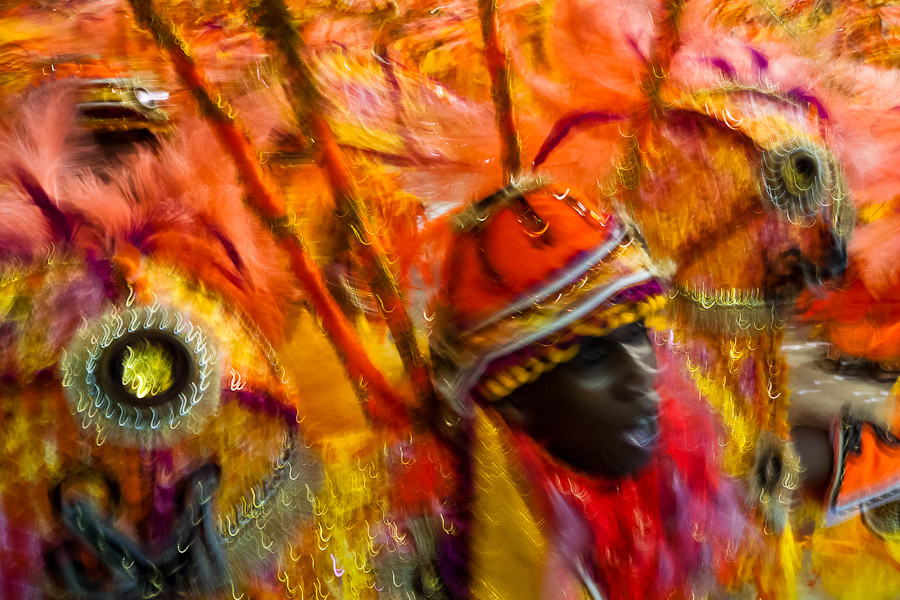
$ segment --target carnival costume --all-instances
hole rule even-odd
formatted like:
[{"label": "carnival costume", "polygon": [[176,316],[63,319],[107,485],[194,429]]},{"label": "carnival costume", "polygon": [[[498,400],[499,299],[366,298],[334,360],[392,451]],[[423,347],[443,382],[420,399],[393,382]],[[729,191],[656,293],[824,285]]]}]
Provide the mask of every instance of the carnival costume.
[{"label": "carnival costume", "polygon": [[[900,365],[900,308],[896,299],[899,279],[896,269],[896,243],[898,228],[897,210],[889,204],[883,214],[872,222],[858,228],[850,249],[850,266],[840,289],[824,294],[807,294],[801,299],[802,319],[814,325],[812,336],[834,346],[831,359],[840,360],[835,354],[876,363],[886,372],[879,377],[883,379],[893,380]],[[826,365],[830,368],[840,365]]]},{"label": "carnival costume", "polygon": [[[759,82],[768,81],[767,58],[735,43],[727,47],[742,63],[707,58],[705,52],[721,40],[702,36],[678,2],[661,2],[638,31],[613,31],[617,24],[642,21],[625,7],[561,2],[534,29],[527,45],[511,35],[505,45],[497,41],[510,27],[484,1],[478,6],[491,94],[481,72],[455,68],[480,50],[471,31],[477,26],[469,11],[444,19],[450,48],[418,31],[403,43],[402,59],[422,72],[394,82],[395,89],[430,91],[413,76],[423,74],[460,93],[435,109],[435,120],[469,125],[472,138],[483,139],[484,119],[465,100],[492,101],[503,155],[498,162],[488,144],[473,148],[470,139],[444,124],[433,151],[425,134],[413,138],[424,152],[410,179],[429,180],[428,168],[440,169],[422,189],[447,202],[443,189],[475,188],[502,167],[508,183],[528,172],[522,149],[531,150],[534,172],[555,174],[572,191],[592,188],[598,181],[605,201],[622,206],[635,220],[655,259],[671,260],[677,270],[665,363],[688,375],[718,415],[727,435],[721,463],[726,474],[744,479],[764,549],[754,542],[744,545],[729,575],[737,588],[749,582],[770,598],[788,598],[795,593],[800,554],[788,520],[791,492],[798,485],[797,462],[790,447],[786,367],[780,355],[782,286],[802,274],[824,277],[842,268],[844,239],[849,221],[841,166],[832,154],[821,123],[818,99],[793,90],[782,93]],[[545,44],[541,64],[527,64],[526,55],[536,49],[530,42]],[[681,39],[683,22],[694,25],[688,38],[700,37],[700,51]],[[445,151],[447,139],[465,146],[457,153]],[[519,18],[519,5],[508,9]],[[608,69],[599,77],[597,63]],[[538,122],[550,115],[552,124]]]},{"label": "carnival costume", "polygon": [[[900,397],[900,386],[895,382],[888,395],[886,421],[871,423],[845,409],[845,414],[830,424],[834,458],[831,477],[822,512],[818,517],[819,527],[810,540],[812,564],[825,589],[836,596],[852,600],[893,598],[900,587],[900,524],[898,495],[900,491],[900,463],[897,438],[898,424],[897,404]],[[862,359],[877,364],[880,378],[892,378],[900,352],[897,331],[900,314],[896,306],[895,252],[897,223],[895,211],[888,202],[886,213],[858,229],[850,250],[850,267],[841,288],[824,294],[805,294],[803,320],[814,324],[813,336],[826,342],[836,350],[837,358]],[[835,570],[850,565],[858,576],[851,578],[834,576]]]},{"label": "carnival costume", "polygon": [[[246,577],[245,584],[265,561],[253,548],[280,540],[283,532],[311,519],[313,512],[307,494],[321,485],[321,465],[305,444],[295,392],[283,382],[287,375],[269,340],[281,339],[285,314],[296,293],[281,270],[283,259],[263,229],[243,218],[241,199],[228,163],[209,160],[210,130],[184,114],[179,120],[179,138],[156,147],[142,144],[88,169],[65,171],[74,146],[82,153],[102,147],[89,145],[92,125],[117,133],[143,119],[125,119],[124,127],[93,121],[96,91],[132,93],[125,78],[86,81],[75,76],[28,91],[4,142],[4,198],[3,347],[5,436],[2,459],[3,544],[0,571],[4,598],[44,597],[65,589],[78,596],[136,598],[187,592],[219,594]],[[258,433],[253,452],[234,452],[244,428]],[[106,103],[127,112],[128,107],[114,98]],[[245,240],[238,252],[235,237]]]},{"label": "carnival costume", "polygon": [[576,355],[580,342],[645,318],[651,324],[665,298],[641,246],[618,221],[553,188],[523,189],[513,186],[471,206],[452,220],[453,238],[445,259],[436,328],[431,339],[437,386],[449,412],[443,418],[459,427],[471,427],[472,506],[470,580],[472,598],[551,598],[579,590],[576,597],[619,598],[690,597],[692,586],[701,589],[714,561],[743,531],[734,518],[734,488],[718,474],[714,425],[706,408],[679,396],[674,387],[659,389],[664,396],[660,417],[661,439],[651,466],[632,477],[604,479],[580,474],[549,455],[536,441],[506,425],[490,406]]},{"label": "carnival costume", "polygon": [[[445,484],[429,442],[403,443],[410,431],[399,385],[388,384],[332,298],[280,196],[229,107],[210,98],[208,82],[167,20],[137,4],[138,23],[153,29],[201,109],[199,116],[177,84],[147,43],[154,39],[129,23],[120,42],[142,48],[142,80],[129,76],[127,56],[101,60],[77,56],[33,68],[4,99],[11,110],[3,128],[2,337],[4,438],[2,447],[0,577],[3,598],[44,598],[66,593],[97,598],[228,595],[263,597],[312,593],[389,598],[423,587],[419,556],[427,551],[431,524],[407,535],[420,515],[438,517],[430,502]],[[386,418],[392,429],[382,438],[362,421],[334,419],[363,397],[373,423]],[[59,49],[85,42],[59,37]],[[418,540],[415,560],[403,550]],[[308,302],[320,323],[301,312]],[[323,325],[338,351],[324,342]],[[391,563],[376,573],[372,561]],[[377,288],[382,307],[389,293]],[[290,359],[281,362],[276,343]]]},{"label": "carnival costume", "polygon": [[[845,357],[874,363],[876,377],[885,381],[894,377],[898,357],[896,243],[896,170],[890,167],[897,159],[896,75],[898,48],[897,8],[890,3],[858,2],[824,3],[786,2],[768,3],[712,2],[710,8],[719,32],[759,48],[767,45],[766,59],[769,66],[793,64],[791,87],[817,102],[820,118],[831,122],[832,148],[841,160],[847,188],[860,216],[848,249],[848,268],[835,290],[806,290],[801,296],[801,319],[813,325],[813,335],[830,346],[822,364],[830,371],[840,368],[839,362]],[[887,422],[872,424],[848,413],[834,420],[831,426],[834,462],[828,494],[820,511],[816,501],[808,502],[805,511],[813,514],[815,529],[806,545],[814,578],[827,593],[842,599],[895,598],[900,587],[897,538],[897,503],[888,501],[896,495],[897,475],[896,451],[893,439],[897,431],[896,406],[898,389],[895,385],[887,401]]]},{"label": "carnival costume", "polygon": [[[738,586],[752,579],[767,597],[790,598],[797,556],[784,513],[793,486],[785,377],[766,269],[734,269],[745,257],[798,243],[808,267],[828,271],[842,235],[843,175],[823,133],[829,114],[817,94],[771,74],[797,70],[800,59],[779,64],[765,48],[698,34],[697,21],[685,18],[702,52],[683,52],[681,2],[664,2],[647,14],[623,3],[618,22],[648,21],[634,37],[606,30],[606,3],[505,3],[505,21],[470,2],[390,5],[311,3],[295,14],[279,0],[223,5],[136,0],[129,5],[67,3],[65,11],[34,4],[3,8],[14,26],[0,28],[4,63],[4,215],[0,227],[8,273],[3,290],[4,417],[0,580],[4,596],[40,596],[52,571],[59,585],[127,597],[175,592],[370,598],[497,593],[506,597],[573,589],[616,597],[644,597],[713,585],[690,577],[716,561],[721,579]],[[581,335],[600,336],[620,322],[651,314],[659,288],[623,283],[644,269],[620,224],[559,188],[527,187],[509,88],[521,84],[545,102],[528,122],[526,145],[545,139],[533,167],[570,175],[591,190],[626,134],[614,174],[599,180],[604,194],[633,211],[654,254],[684,266],[701,240],[706,250],[676,285],[660,361],[676,367],[666,372],[659,458],[642,476],[610,487],[576,474],[483,407],[567,358]],[[557,347],[521,341],[515,314],[499,339],[528,345],[499,357],[482,345],[489,369],[462,382],[463,395],[445,392],[448,421],[485,443],[413,428],[407,406],[434,408],[427,362],[401,289],[408,264],[393,262],[398,252],[413,252],[421,206],[376,166],[381,160],[425,171],[432,157],[455,180],[466,170],[496,176],[494,141],[480,145],[492,116],[447,89],[495,106],[508,187],[475,207],[484,224],[454,224],[466,268],[493,269],[484,280],[462,278],[471,291],[499,274],[517,283],[504,290],[517,298],[561,268],[580,283],[578,252],[596,249],[597,273],[617,260],[629,264],[607,276],[625,295],[585,300],[597,320],[534,312]],[[148,146],[123,163],[87,152],[96,176],[74,176],[55,152],[85,156],[61,141],[74,116],[101,141],[131,128]],[[896,553],[856,520],[815,535],[813,558],[825,573],[846,573],[847,555],[867,547],[887,564]],[[832,3],[726,3],[714,15],[729,27],[748,20],[755,36],[771,16],[782,26],[816,21]],[[721,465],[749,483],[760,533],[708,515],[739,514],[713,465],[718,433],[726,440]],[[518,256],[486,238],[487,258],[463,245],[497,223],[521,237]],[[71,55],[33,65],[34,79],[18,73],[33,54],[119,54],[119,71]],[[878,493],[864,479],[854,500],[849,477],[836,503],[850,508]],[[442,155],[415,135],[432,127],[435,112],[453,116],[441,123]],[[880,27],[862,28],[878,52],[863,59],[890,65]],[[533,243],[550,240],[537,270],[518,279]],[[161,89],[128,78],[131,69],[165,72]],[[342,52],[350,39],[364,38],[367,69]],[[866,7],[844,2],[825,23],[845,22]],[[326,195],[327,219],[315,224],[306,199]],[[606,127],[598,145],[571,143],[588,126]],[[439,185],[431,190],[457,204],[469,189]],[[500,551],[538,569],[504,572]],[[290,328],[287,362],[276,361],[272,346]],[[473,357],[449,351],[444,339],[435,346],[444,364]],[[387,88],[390,100],[374,109],[366,86]],[[834,585],[862,596],[874,577]],[[509,55],[495,39],[510,28],[519,34]],[[718,414],[724,433],[710,422],[694,384]],[[486,290],[481,307],[459,303],[472,313],[498,311]],[[554,239],[554,231],[582,219],[571,239]],[[482,58],[479,38],[484,35],[489,73],[469,67]],[[233,97],[253,85],[265,103]],[[688,539],[691,523],[702,523],[711,536]],[[289,320],[296,300],[316,313]],[[21,95],[37,78],[57,84]],[[300,223],[287,211],[285,198],[309,219]],[[354,103],[331,105],[344,86]],[[235,449],[245,437],[254,439],[247,456]],[[745,237],[748,214],[763,224]],[[860,465],[844,452],[844,473]],[[179,109],[195,101],[199,115]],[[58,82],[73,75],[88,85]]]}]

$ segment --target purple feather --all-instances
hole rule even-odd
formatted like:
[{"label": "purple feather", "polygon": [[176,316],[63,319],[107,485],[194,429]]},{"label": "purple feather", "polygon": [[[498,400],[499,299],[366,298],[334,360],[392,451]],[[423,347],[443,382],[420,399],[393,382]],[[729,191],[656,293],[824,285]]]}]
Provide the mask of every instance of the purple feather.
[{"label": "purple feather", "polygon": [[726,77],[733,80],[737,78],[737,73],[734,67],[727,61],[724,58],[717,57],[709,59],[710,64],[721,72]]},{"label": "purple feather", "polygon": [[61,241],[70,242],[73,236],[72,228],[66,216],[56,205],[34,176],[23,168],[16,166],[14,170],[18,179],[24,190],[39,209],[50,226],[54,238]]},{"label": "purple feather", "polygon": [[151,223],[143,223],[131,231],[127,237],[128,241],[138,249],[141,253],[145,254],[151,252],[150,243],[150,239],[155,232],[155,226]]},{"label": "purple feather", "polygon": [[824,120],[828,119],[828,113],[824,106],[817,98],[801,88],[794,88],[786,94],[790,97],[802,102],[816,107],[819,117]]},{"label": "purple feather", "polygon": [[752,61],[754,68],[760,71],[767,71],[769,66],[769,61],[767,57],[757,50],[751,47],[748,47],[749,52],[751,53]]},{"label": "purple feather", "polygon": [[245,276],[244,264],[236,247],[229,237],[213,225],[207,223],[207,227],[220,243],[223,247],[230,260],[241,275]]},{"label": "purple feather", "polygon": [[88,250],[86,258],[88,268],[102,284],[106,298],[114,300],[118,297],[119,291],[114,278],[114,271],[112,263],[106,258],[96,256],[98,253],[94,250]]},{"label": "purple feather", "polygon": [[637,56],[643,61],[646,62],[647,60],[643,53],[641,51],[636,40],[632,36],[628,36],[627,39],[628,43],[634,51]]},{"label": "purple feather", "polygon": [[533,171],[545,162],[551,152],[557,148],[574,127],[591,126],[625,120],[625,115],[610,113],[600,111],[573,112],[563,117],[555,123],[536,156],[532,167]]},{"label": "purple feather", "polygon": [[243,390],[235,391],[225,390],[226,397],[235,400],[242,406],[250,410],[259,412],[270,415],[277,415],[284,419],[288,424],[296,424],[299,419],[297,408],[283,404],[268,394],[256,392],[251,390]]},{"label": "purple feather", "polygon": [[607,304],[612,305],[639,302],[651,296],[661,295],[664,291],[662,285],[656,280],[652,280],[629,288],[618,293],[609,300]]}]

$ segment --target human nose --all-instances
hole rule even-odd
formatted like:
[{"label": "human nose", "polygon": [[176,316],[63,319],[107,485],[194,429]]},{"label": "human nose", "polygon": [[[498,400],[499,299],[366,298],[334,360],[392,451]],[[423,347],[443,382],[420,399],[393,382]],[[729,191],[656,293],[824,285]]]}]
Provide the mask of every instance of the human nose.
[{"label": "human nose", "polygon": [[637,338],[621,342],[621,355],[629,371],[644,376],[655,378],[658,373],[657,362],[654,345],[646,334]]}]

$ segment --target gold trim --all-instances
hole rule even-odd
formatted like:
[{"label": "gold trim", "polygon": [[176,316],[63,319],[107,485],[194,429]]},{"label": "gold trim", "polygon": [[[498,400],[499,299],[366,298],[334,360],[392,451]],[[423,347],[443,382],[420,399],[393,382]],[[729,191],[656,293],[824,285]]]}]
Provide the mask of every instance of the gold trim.
[{"label": "gold trim", "polygon": [[[496,402],[510,395],[517,389],[536,380],[543,374],[553,370],[556,366],[570,361],[575,358],[580,350],[580,345],[573,341],[578,337],[602,337],[621,327],[653,316],[667,302],[664,296],[651,296],[637,304],[616,305],[596,315],[592,315],[560,331],[554,341],[541,349],[534,355],[524,356],[513,365],[493,373],[485,374],[475,388],[488,402]],[[533,346],[529,351],[534,352]]]},{"label": "gold trim", "polygon": [[553,324],[561,314],[577,307],[585,298],[589,298],[622,277],[646,270],[647,259],[646,254],[637,244],[632,243],[620,247],[612,252],[605,260],[593,267],[562,291],[549,298],[534,303],[528,308],[520,312],[470,332],[460,333],[457,346],[477,355],[481,355],[496,345],[498,340],[510,340],[516,337],[545,330],[549,332],[553,331]]},{"label": "gold trim", "polygon": [[694,287],[674,286],[669,295],[672,301],[669,308],[676,322],[687,323],[698,330],[720,334],[748,336],[762,335],[773,329],[782,329],[786,321],[779,313],[777,304],[773,300],[765,298],[760,290],[726,289],[710,290]]}]

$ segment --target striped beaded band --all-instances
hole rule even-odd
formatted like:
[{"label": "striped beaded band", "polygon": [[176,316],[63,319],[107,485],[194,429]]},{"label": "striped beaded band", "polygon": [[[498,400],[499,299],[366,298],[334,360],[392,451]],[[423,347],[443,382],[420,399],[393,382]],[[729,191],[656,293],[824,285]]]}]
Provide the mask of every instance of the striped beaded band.
[{"label": "striped beaded band", "polygon": [[[473,389],[487,400],[498,400],[559,364],[574,357],[573,347],[581,337],[600,337],[625,324],[653,315],[666,302],[662,288],[648,267],[650,261],[643,247],[622,232],[613,241],[591,254],[587,268],[578,265],[546,286],[525,295],[513,310],[505,309],[473,326],[459,330],[441,331],[432,342],[436,386],[453,410],[462,415],[470,413],[465,399]],[[565,278],[565,286],[558,285]]]},{"label": "striped beaded band", "polygon": [[479,397],[488,402],[496,402],[510,395],[518,388],[535,381],[543,374],[553,370],[557,365],[565,363],[575,358],[580,350],[580,340],[589,337],[602,337],[621,327],[643,320],[650,320],[667,303],[667,297],[657,294],[635,304],[615,304],[608,309],[593,315],[554,336],[553,340],[531,347],[535,350],[520,352],[492,364],[476,385],[475,390]]}]

